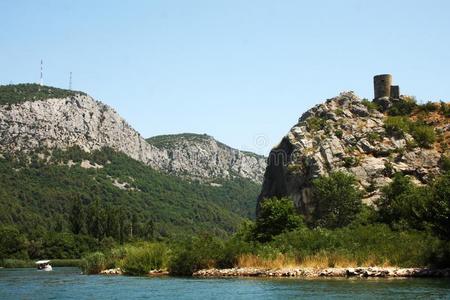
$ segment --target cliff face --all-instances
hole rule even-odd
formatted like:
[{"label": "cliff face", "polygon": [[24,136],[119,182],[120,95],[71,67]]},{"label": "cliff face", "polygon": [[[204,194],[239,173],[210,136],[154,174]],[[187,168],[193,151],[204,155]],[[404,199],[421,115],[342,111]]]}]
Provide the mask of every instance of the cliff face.
[{"label": "cliff face", "polygon": [[448,120],[444,116],[444,121],[426,120],[444,139],[440,144],[436,142],[427,149],[418,147],[410,134],[406,133],[402,135],[393,136],[386,131],[385,127],[386,115],[375,109],[368,109],[358,97],[350,91],[314,107],[302,115],[299,121],[270,153],[268,166],[265,173],[263,188],[258,200],[258,205],[264,198],[289,196],[293,199],[296,206],[304,215],[311,215],[316,205],[312,203],[311,186],[311,181],[315,178],[326,175],[335,171],[344,171],[355,175],[360,189],[365,192],[363,201],[367,204],[372,204],[380,195],[380,191],[383,186],[391,182],[391,178],[395,172],[402,172],[411,176],[417,184],[425,184],[440,172],[439,162],[445,150],[441,147],[441,143],[448,144],[447,138],[450,131]]},{"label": "cliff face", "polygon": [[244,153],[221,144],[210,137],[195,141],[189,141],[182,138],[179,142],[174,135],[175,142],[169,147],[155,146],[148,142],[111,108],[97,101],[86,95],[77,93],[64,98],[27,101],[0,105],[0,152],[25,152],[42,148],[68,148],[76,145],[88,152],[104,147],[108,147],[126,154],[132,158],[145,163],[155,169],[196,179],[204,179],[229,178],[237,176],[261,182],[265,168],[265,158],[256,155]]},{"label": "cliff face", "polygon": [[266,165],[266,158],[252,153],[244,152],[234,149],[217,141],[209,135],[187,134],[179,134],[154,137],[146,140],[152,145],[156,147],[168,155],[168,163],[166,167],[167,171],[176,175],[186,175],[196,178],[219,178],[240,177],[252,179],[257,182],[262,182],[264,172]]}]

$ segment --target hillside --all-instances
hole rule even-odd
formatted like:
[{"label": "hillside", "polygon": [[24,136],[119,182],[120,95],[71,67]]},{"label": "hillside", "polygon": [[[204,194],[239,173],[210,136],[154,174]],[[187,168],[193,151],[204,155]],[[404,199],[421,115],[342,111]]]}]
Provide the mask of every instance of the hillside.
[{"label": "hillside", "polygon": [[[15,224],[23,231],[32,235],[36,232],[57,231],[71,231],[70,215],[75,202],[80,200],[86,212],[98,199],[100,207],[106,210],[119,209],[121,221],[131,224],[132,220],[141,227],[149,222],[153,223],[154,237],[165,237],[180,234],[206,231],[220,235],[232,232],[243,219],[253,217],[256,197],[260,186],[244,179],[222,181],[213,186],[196,182],[188,182],[176,177],[155,171],[142,163],[109,149],[98,150],[89,154],[77,148],[72,148],[66,151],[46,151],[33,154],[29,157],[22,155],[0,155],[0,220],[2,224]],[[141,234],[136,228],[134,234]]]},{"label": "hillside", "polygon": [[0,86],[0,223],[4,226],[12,226],[27,238],[32,245],[40,249],[53,247],[41,245],[48,239],[56,243],[55,249],[75,238],[80,246],[74,256],[79,256],[86,247],[93,249],[101,241],[109,238],[122,242],[135,239],[159,239],[204,232],[222,236],[234,231],[243,220],[253,217],[265,163],[264,157],[235,150],[209,137],[185,139],[189,135],[151,138],[148,142],[111,108],[83,93],[30,84]]},{"label": "hillside", "polygon": [[[109,106],[95,100],[84,93],[26,84],[0,87],[0,152],[30,152],[40,148],[57,149],[64,149],[76,146],[88,152],[107,147],[123,153],[134,159],[142,162],[154,169],[177,175],[182,175],[190,179],[213,181],[217,179],[246,178],[261,184],[266,163],[265,158],[237,150],[224,145],[211,138],[205,139],[187,140],[179,136],[173,136],[172,145],[176,148],[164,147],[160,144],[154,144],[149,143]],[[159,138],[152,138],[150,142],[156,142]]]},{"label": "hillside", "polygon": [[198,179],[211,178],[247,178],[252,179],[256,182],[261,183],[266,165],[266,158],[257,154],[239,151],[219,142],[210,136],[190,133],[158,136],[147,139],[147,142],[159,149],[166,152],[169,158],[167,169],[168,172],[175,175]]},{"label": "hillside", "polygon": [[315,179],[339,171],[343,171],[355,175],[359,189],[363,194],[363,202],[373,205],[380,197],[382,188],[391,182],[394,174],[400,172],[407,175],[418,185],[429,184],[437,175],[441,174],[444,162],[448,161],[450,140],[449,105],[445,103],[429,103],[417,106],[413,98],[404,96],[399,99],[382,99],[387,106],[382,108],[375,102],[361,99],[352,92],[346,92],[312,108],[302,115],[298,122],[271,152],[262,191],[259,197],[258,206],[265,198],[290,196],[297,208],[307,217],[312,215],[316,207],[312,195],[311,183]]}]

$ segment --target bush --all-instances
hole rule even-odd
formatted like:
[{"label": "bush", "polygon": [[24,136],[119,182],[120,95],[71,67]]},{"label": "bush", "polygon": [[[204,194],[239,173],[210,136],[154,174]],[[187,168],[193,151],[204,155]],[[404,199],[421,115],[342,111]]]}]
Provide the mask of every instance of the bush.
[{"label": "bush", "polygon": [[326,120],[322,118],[318,117],[311,117],[309,118],[308,118],[306,122],[307,122],[308,129],[312,131],[318,131],[325,128]]},{"label": "bush", "polygon": [[102,271],[106,269],[107,261],[105,255],[101,252],[96,252],[86,255],[83,259],[82,265],[82,269],[84,274],[98,274]]},{"label": "bush", "polygon": [[368,100],[368,99],[364,99],[361,101],[363,105],[367,107],[368,110],[377,110],[379,109],[379,105],[376,103]]},{"label": "bush", "polygon": [[430,192],[428,188],[424,187],[418,187],[413,184],[409,178],[400,173],[395,173],[392,183],[382,189],[383,194],[377,203],[380,221],[390,225],[394,229],[406,230],[413,229],[422,230],[427,227],[427,207],[429,200]]},{"label": "bush", "polygon": [[418,106],[418,110],[420,111],[428,114],[428,113],[436,111],[439,109],[439,105],[430,101],[429,101],[426,103]]},{"label": "bush", "polygon": [[407,117],[398,116],[395,116],[391,117],[387,117],[387,118],[384,123],[384,127],[386,131],[389,135],[396,136],[404,136],[404,133],[409,131],[410,122]]},{"label": "bush", "polygon": [[432,200],[429,206],[430,214],[431,218],[430,219],[434,232],[444,240],[450,241],[450,172],[447,173],[438,178],[432,187]]},{"label": "bush", "polygon": [[165,267],[167,263],[168,257],[168,249],[164,244],[160,243],[154,243],[150,244],[146,244],[137,247],[133,246],[126,249],[126,256],[123,261],[123,269],[127,274],[132,275],[141,275],[148,274],[152,270],[159,270]]},{"label": "bush", "polygon": [[323,177],[313,180],[313,200],[316,205],[314,213],[314,221],[315,225],[328,228],[337,228],[345,226],[351,223],[355,216],[360,212],[362,205],[361,200],[362,196],[361,192],[357,190],[355,176],[341,172],[336,172],[331,174],[327,177]]},{"label": "bush", "polygon": [[433,128],[427,125],[417,122],[415,124],[411,124],[410,129],[409,131],[419,146],[425,148],[430,148],[436,140],[436,136],[435,132]]},{"label": "bush", "polygon": [[169,265],[169,272],[174,275],[190,276],[195,272],[201,269],[214,267],[222,259],[224,251],[224,245],[222,241],[209,235],[205,235],[201,236],[193,237],[180,242],[175,246]]},{"label": "bush", "polygon": [[406,116],[410,115],[417,106],[415,97],[405,97],[397,101],[395,101],[392,106],[388,109],[388,115],[393,116]]},{"label": "bush", "polygon": [[450,117],[450,105],[445,102],[441,101],[440,104],[440,113],[444,115],[446,117]]},{"label": "bush", "polygon": [[28,257],[27,253],[26,240],[24,236],[20,233],[18,229],[12,226],[0,226],[0,259],[27,259]]},{"label": "bush", "polygon": [[263,242],[268,242],[275,236],[284,232],[296,229],[303,225],[303,219],[297,212],[291,199],[287,198],[271,198],[269,199],[265,199],[261,204],[261,209],[256,221],[255,234],[256,240]]}]

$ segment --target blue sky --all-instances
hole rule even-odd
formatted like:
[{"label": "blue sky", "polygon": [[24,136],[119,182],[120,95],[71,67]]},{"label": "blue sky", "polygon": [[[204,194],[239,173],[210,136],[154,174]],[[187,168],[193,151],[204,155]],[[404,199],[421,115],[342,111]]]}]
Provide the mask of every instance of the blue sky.
[{"label": "blue sky", "polygon": [[113,107],[136,129],[145,137],[161,134],[188,132],[207,133],[234,147],[266,154],[296,122],[300,115],[310,107],[345,90],[353,90],[362,97],[372,98],[372,75],[382,73],[392,73],[403,94],[415,95],[419,100],[450,100],[450,1],[254,1],[250,0],[196,1],[67,1],[7,1],[0,1],[0,84],[38,82],[40,58],[44,59],[44,84],[68,88],[69,72],[73,72],[73,88],[84,91]]}]

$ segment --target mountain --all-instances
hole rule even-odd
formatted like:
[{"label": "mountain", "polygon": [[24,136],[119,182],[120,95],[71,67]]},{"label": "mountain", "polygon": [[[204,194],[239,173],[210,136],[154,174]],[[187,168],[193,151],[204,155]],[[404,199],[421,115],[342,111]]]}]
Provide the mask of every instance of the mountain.
[{"label": "mountain", "polygon": [[379,106],[380,101],[371,102],[366,99],[362,100],[352,92],[346,92],[314,107],[303,114],[298,122],[270,153],[262,190],[258,202],[258,206],[265,198],[290,196],[297,207],[305,216],[311,216],[316,206],[313,201],[311,185],[313,179],[338,171],[343,171],[355,175],[360,189],[364,194],[363,202],[373,205],[380,196],[382,187],[391,182],[394,173],[401,172],[408,175],[419,185],[429,183],[436,175],[440,174],[442,165],[449,158],[450,133],[449,118],[450,106],[443,102],[417,105],[412,97],[403,96],[398,99],[382,98],[383,105]]},{"label": "mountain", "polygon": [[204,135],[185,133],[187,134],[168,135],[158,136],[147,139],[148,143],[166,153],[169,159],[167,164],[165,170],[174,175],[185,176],[198,179],[207,178],[245,178],[250,179],[258,183],[262,182],[263,177],[266,165],[266,158],[256,154],[237,150],[217,141],[212,137],[205,134]]},{"label": "mountain", "polygon": [[44,232],[71,232],[77,220],[81,220],[75,233],[84,233],[97,238],[111,237],[122,240],[130,235],[146,237],[150,227],[154,237],[163,237],[181,234],[206,231],[221,235],[231,232],[246,218],[254,218],[256,202],[265,165],[265,157],[233,149],[207,136],[189,134],[155,137],[147,141],[110,107],[99,102],[84,93],[31,84],[0,86],[0,224],[12,224],[31,236]]},{"label": "mountain", "polygon": [[234,149],[220,143],[209,137],[200,138],[196,135],[180,135],[156,137],[148,139],[149,143],[109,106],[95,100],[84,93],[29,84],[0,87],[0,151],[17,152],[26,152],[41,148],[58,148],[63,149],[77,146],[88,152],[106,147],[125,154],[155,169],[178,175],[182,175],[191,179],[202,179],[207,180],[235,178],[239,177],[249,179],[257,183],[261,183],[266,165],[266,161],[264,157]]}]

